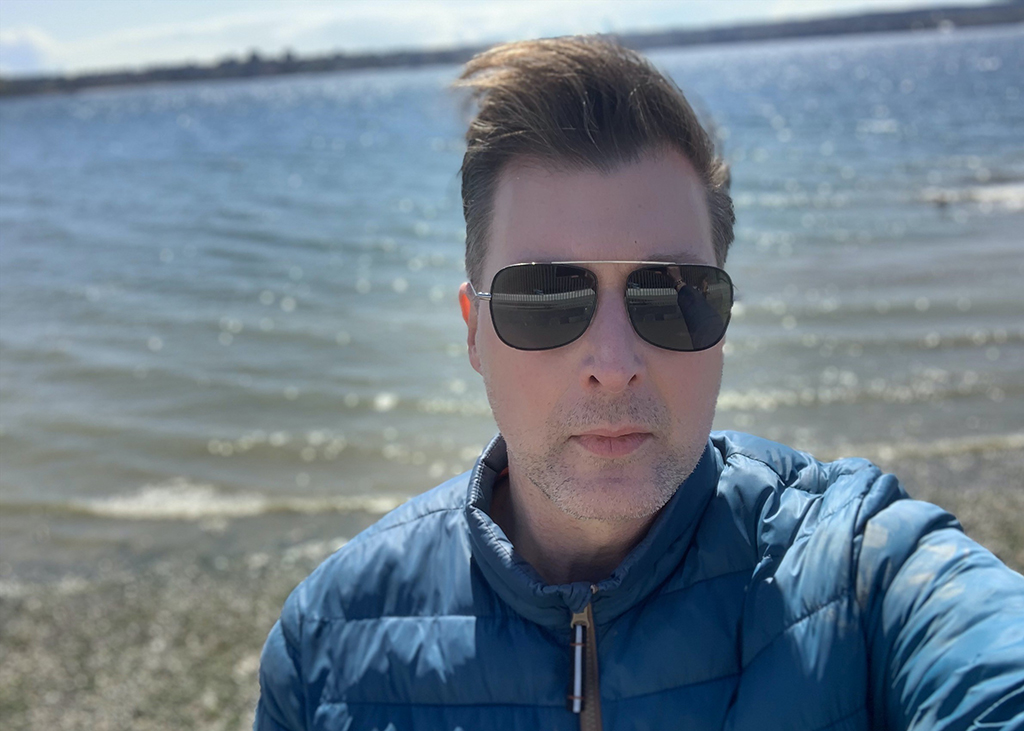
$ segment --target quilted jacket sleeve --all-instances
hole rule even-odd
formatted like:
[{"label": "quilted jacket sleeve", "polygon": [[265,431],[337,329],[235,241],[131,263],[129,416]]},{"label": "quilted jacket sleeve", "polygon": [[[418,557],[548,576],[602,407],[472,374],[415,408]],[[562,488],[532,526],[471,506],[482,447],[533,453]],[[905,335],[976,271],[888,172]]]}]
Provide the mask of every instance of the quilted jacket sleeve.
[{"label": "quilted jacket sleeve", "polygon": [[259,678],[261,695],[258,703],[253,727],[255,731],[302,731],[306,730],[305,689],[301,676],[298,650],[301,626],[300,618],[295,606],[294,594],[285,604],[281,618],[273,627],[263,648],[260,664]]},{"label": "quilted jacket sleeve", "polygon": [[891,475],[880,478],[865,500],[857,575],[858,600],[864,612],[870,657],[872,715],[878,721],[884,719],[886,729],[914,731],[940,731],[994,729],[1024,729],[1024,578],[964,534],[955,518],[936,506],[904,498]]}]

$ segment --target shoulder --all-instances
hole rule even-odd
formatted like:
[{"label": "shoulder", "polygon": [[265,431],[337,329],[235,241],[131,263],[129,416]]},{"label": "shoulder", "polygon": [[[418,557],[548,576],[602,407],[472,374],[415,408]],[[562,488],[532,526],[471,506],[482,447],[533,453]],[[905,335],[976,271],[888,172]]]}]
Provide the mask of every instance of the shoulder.
[{"label": "shoulder", "polygon": [[439,575],[438,565],[445,555],[468,556],[469,550],[464,528],[466,500],[469,475],[468,471],[408,501],[353,538],[329,557],[294,590],[286,602],[282,616],[305,622],[407,615],[413,611],[419,594],[429,593],[432,584],[446,580]]},{"label": "shoulder", "polygon": [[754,568],[753,582],[769,580],[778,588],[790,581],[793,592],[815,594],[817,604],[856,590],[857,583],[875,583],[873,567],[888,566],[891,573],[916,549],[923,535],[943,530],[961,531],[955,518],[937,506],[910,499],[896,477],[863,458],[846,458],[824,463],[801,451],[750,435],[734,432],[715,432],[711,438],[721,466],[716,498],[717,510],[736,530]]},{"label": "shoulder", "polygon": [[357,673],[358,663],[346,670],[335,663],[338,657],[364,658],[368,644],[375,641],[387,647],[390,640],[370,638],[382,632],[402,632],[404,627],[414,627],[405,618],[426,618],[464,613],[473,596],[465,513],[469,475],[468,471],[403,504],[340,548],[294,589],[285,603],[279,620],[273,627],[264,646],[260,668],[261,693],[255,729],[305,728],[310,688],[321,688],[329,681],[341,687],[352,680],[345,672]]},{"label": "shoulder", "polygon": [[849,458],[823,463],[806,453],[750,435],[724,431],[711,435],[721,466],[717,498],[739,529],[754,567],[750,588],[751,597],[763,590],[786,598],[791,619],[844,597],[853,598],[863,609],[885,593],[896,575],[913,559],[932,570],[936,562],[963,567],[970,562],[996,560],[965,536],[956,518],[936,505],[911,499],[895,477],[865,459]]},{"label": "shoulder", "polygon": [[[856,626],[852,619],[870,596],[884,590],[883,581],[866,580],[874,586],[864,590],[866,574],[873,577],[879,567],[897,568],[912,554],[924,534],[943,528],[960,528],[953,517],[935,506],[910,499],[895,477],[866,460],[853,458],[821,463],[807,453],[748,435],[728,432],[713,435],[713,443],[722,461],[717,499],[730,507],[734,524],[742,526],[741,533],[752,567],[745,599],[744,665],[757,657],[770,658],[767,647],[785,639],[798,644],[803,642],[798,626],[806,633],[827,635],[839,626]],[[856,656],[857,638],[850,636],[839,642],[849,657]],[[879,525],[886,525],[884,546]]]},{"label": "shoulder", "polygon": [[756,546],[759,557],[786,552],[790,548],[806,541],[820,531],[840,531],[851,541],[863,532],[869,519],[889,506],[906,500],[905,509],[912,513],[928,512],[933,507],[910,500],[895,476],[886,473],[865,458],[846,458],[824,463],[805,452],[761,438],[737,432],[715,432],[711,437],[721,464],[718,495],[746,525],[752,547]]}]

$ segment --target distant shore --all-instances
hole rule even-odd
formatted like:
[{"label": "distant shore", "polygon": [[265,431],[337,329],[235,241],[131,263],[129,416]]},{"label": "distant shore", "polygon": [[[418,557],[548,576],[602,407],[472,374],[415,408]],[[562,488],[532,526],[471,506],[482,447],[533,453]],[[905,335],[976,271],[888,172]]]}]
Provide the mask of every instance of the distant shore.
[{"label": "distant shore", "polygon": [[[402,50],[390,52],[353,54],[341,53],[300,58],[289,52],[280,57],[266,57],[254,52],[244,59],[230,57],[211,65],[193,64],[71,75],[0,78],[0,98],[51,93],[68,93],[90,88],[225,79],[241,79],[306,73],[320,73],[379,68],[413,67],[462,63],[488,46],[466,46],[448,49],[426,50]],[[1024,23],[1024,0],[1011,0],[982,6],[961,6],[854,15],[772,23],[750,24],[713,28],[626,33],[613,36],[625,45],[637,50],[857,34],[935,30],[946,31],[956,28]]]}]

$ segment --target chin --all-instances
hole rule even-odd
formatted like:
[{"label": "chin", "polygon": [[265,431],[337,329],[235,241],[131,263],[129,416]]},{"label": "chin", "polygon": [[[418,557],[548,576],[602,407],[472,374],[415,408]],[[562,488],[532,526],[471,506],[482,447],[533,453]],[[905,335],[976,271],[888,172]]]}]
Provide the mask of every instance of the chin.
[{"label": "chin", "polygon": [[609,485],[596,488],[590,486],[588,494],[577,494],[570,496],[563,496],[555,502],[562,511],[578,520],[592,520],[614,522],[629,522],[646,519],[655,515],[670,500],[678,486],[665,491],[649,490],[638,495],[633,486],[619,486],[613,487]]},{"label": "chin", "polygon": [[554,445],[545,450],[538,444],[508,438],[510,459],[514,464],[514,469],[525,475],[548,500],[563,513],[578,520],[634,521],[650,518],[663,508],[694,469],[706,446],[706,436],[698,439],[696,434],[690,434],[687,439],[668,444],[660,440],[645,445],[637,452],[623,459],[605,459],[582,451],[570,442],[553,438],[549,443]]},{"label": "chin", "polygon": [[696,464],[694,459],[693,464],[665,463],[642,467],[635,465],[609,465],[599,470],[592,465],[583,466],[567,465],[561,469],[547,470],[540,480],[533,480],[545,495],[564,513],[580,520],[629,521],[641,520],[655,515],[672,497]]}]

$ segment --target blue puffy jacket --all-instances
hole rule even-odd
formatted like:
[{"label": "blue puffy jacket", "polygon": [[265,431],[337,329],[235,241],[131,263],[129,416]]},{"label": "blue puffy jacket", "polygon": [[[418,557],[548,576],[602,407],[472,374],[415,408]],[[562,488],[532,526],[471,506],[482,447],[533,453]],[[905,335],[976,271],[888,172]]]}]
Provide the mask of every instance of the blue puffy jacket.
[{"label": "blue puffy jacket", "polygon": [[801,731],[870,729],[1024,729],[1024,579],[963,534],[955,518],[937,507],[909,499],[896,480],[865,460],[846,459],[823,465],[805,454],[749,435],[715,432],[698,466],[659,515],[647,535],[608,579],[596,584],[546,585],[487,514],[493,485],[507,463],[504,441],[496,437],[473,469],[408,502],[342,547],[292,593],[266,643],[261,662],[261,694],[254,727],[257,731],[460,729],[467,731],[578,729],[587,714],[575,715],[567,705],[577,661],[571,617],[592,616],[600,700],[587,700],[591,720],[598,709],[604,729],[743,729]]}]

